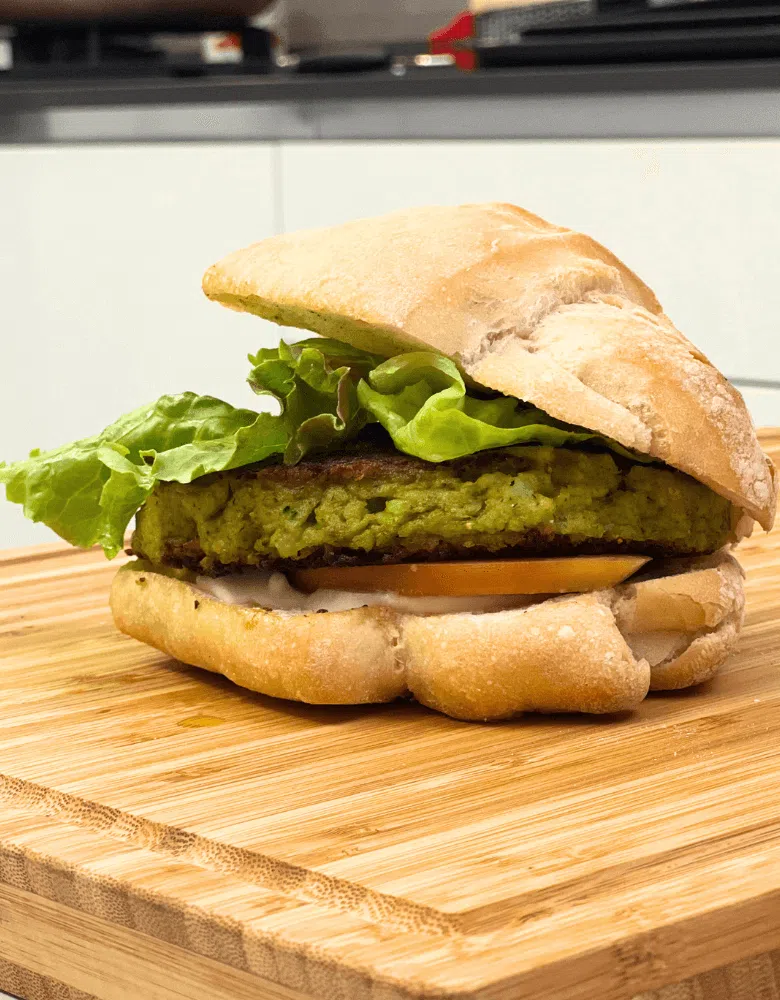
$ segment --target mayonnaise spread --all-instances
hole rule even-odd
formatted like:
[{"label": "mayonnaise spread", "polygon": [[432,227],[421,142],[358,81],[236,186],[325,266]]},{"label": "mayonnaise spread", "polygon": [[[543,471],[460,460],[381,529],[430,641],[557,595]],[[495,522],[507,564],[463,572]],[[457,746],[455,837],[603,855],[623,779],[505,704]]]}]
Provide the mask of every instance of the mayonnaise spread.
[{"label": "mayonnaise spread", "polygon": [[321,589],[309,594],[296,590],[282,573],[255,570],[215,578],[203,576],[196,577],[196,586],[207,594],[225,603],[298,613],[309,613],[321,611],[337,612],[367,606],[382,606],[406,613],[426,615],[464,612],[477,613],[492,612],[523,607],[538,602],[539,596],[515,595],[409,597],[390,592],[359,593],[350,591]]}]

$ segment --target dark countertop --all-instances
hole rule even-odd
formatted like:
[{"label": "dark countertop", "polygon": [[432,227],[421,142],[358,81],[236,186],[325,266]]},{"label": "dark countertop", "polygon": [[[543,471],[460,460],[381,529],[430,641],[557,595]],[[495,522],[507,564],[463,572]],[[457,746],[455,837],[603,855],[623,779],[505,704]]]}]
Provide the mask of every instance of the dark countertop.
[{"label": "dark countertop", "polygon": [[188,139],[512,138],[646,136],[780,136],[780,59],[719,62],[662,63],[498,69],[467,74],[451,68],[414,69],[400,76],[387,72],[340,75],[300,75],[279,71],[267,75],[196,78],[147,77],[39,80],[0,77],[0,142],[35,142]]},{"label": "dark countertop", "polygon": [[37,110],[50,107],[91,107],[104,105],[298,101],[344,99],[395,99],[410,98],[512,96],[532,94],[602,93],[683,90],[706,91],[730,89],[780,88],[780,59],[719,62],[642,63],[626,65],[540,66],[485,70],[467,74],[454,68],[413,69],[398,77],[389,71],[345,74],[300,74],[278,71],[264,75],[236,75],[195,78],[154,77],[28,80],[0,77],[0,111]]}]

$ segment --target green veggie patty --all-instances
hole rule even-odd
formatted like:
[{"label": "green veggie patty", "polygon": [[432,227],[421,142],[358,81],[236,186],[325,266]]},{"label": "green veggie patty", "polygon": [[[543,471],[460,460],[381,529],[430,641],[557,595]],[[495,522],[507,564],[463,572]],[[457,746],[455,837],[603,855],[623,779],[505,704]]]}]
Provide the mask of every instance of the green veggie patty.
[{"label": "green veggie patty", "polygon": [[631,552],[652,555],[691,555],[712,552],[726,542],[730,528],[730,503],[685,474],[657,464],[638,464],[608,451],[531,445],[500,449],[436,464],[393,452],[338,453],[290,466],[275,464],[256,465],[208,475],[187,484],[159,482],[138,514],[131,551],[158,565],[184,566],[210,575],[248,567],[285,570],[305,566],[504,556]]}]

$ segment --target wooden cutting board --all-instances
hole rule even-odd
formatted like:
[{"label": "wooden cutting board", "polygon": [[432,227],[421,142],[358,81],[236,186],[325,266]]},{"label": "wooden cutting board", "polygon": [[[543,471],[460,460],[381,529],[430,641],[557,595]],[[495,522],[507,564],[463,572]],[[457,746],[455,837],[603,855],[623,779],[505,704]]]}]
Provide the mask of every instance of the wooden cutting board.
[{"label": "wooden cutting board", "polygon": [[[618,1000],[780,946],[780,534],[758,535],[740,549],[749,577],[749,615],[741,649],[715,681],[695,691],[650,697],[636,714],[610,719],[551,717],[488,725],[462,724],[407,703],[367,708],[315,708],[272,701],[171,661],[114,631],[105,602],[115,563],[55,546],[0,555],[0,987],[36,1000],[181,1000],[344,1000],[430,997]],[[780,431],[765,442],[780,455]]]}]

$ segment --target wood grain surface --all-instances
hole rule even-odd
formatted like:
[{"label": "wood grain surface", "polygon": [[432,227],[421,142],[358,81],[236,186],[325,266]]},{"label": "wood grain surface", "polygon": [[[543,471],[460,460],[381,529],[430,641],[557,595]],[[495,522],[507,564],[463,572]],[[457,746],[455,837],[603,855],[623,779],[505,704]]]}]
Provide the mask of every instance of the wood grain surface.
[{"label": "wood grain surface", "polygon": [[[780,946],[780,620],[780,534],[757,535],[739,549],[748,574],[749,613],[741,647],[716,680],[695,691],[651,696],[635,714],[609,719],[550,717],[487,725],[463,724],[412,705],[325,709],[272,701],[180,664],[115,632],[105,601],[116,562],[57,546],[0,554],[0,985],[38,1000],[49,998],[275,1000],[441,997],[544,1000],[630,997]],[[765,447],[780,456],[780,431],[765,436]]]}]

